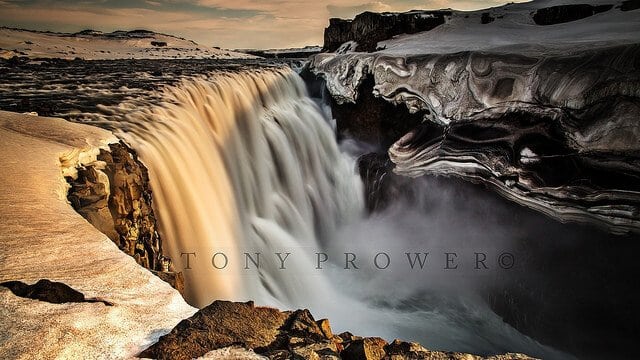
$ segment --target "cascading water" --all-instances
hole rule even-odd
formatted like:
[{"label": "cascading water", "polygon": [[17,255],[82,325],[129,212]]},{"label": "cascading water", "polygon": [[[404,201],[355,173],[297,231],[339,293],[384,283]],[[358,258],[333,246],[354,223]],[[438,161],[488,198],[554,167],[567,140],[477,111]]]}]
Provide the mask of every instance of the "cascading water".
[{"label": "cascading water", "polygon": [[[185,274],[187,298],[192,304],[202,307],[217,299],[250,299],[273,305],[274,300],[283,304],[300,303],[310,292],[290,282],[304,279],[283,275],[273,257],[275,252],[291,250],[292,256],[286,260],[287,267],[314,264],[309,249],[317,248],[321,240],[330,237],[339,223],[357,217],[362,207],[358,180],[346,158],[340,154],[332,133],[314,102],[308,97],[301,79],[293,72],[281,69],[219,74],[208,80],[193,80],[165,91],[165,104],[127,113],[114,127],[117,135],[134,146],[149,169],[160,226],[166,247],[177,269]],[[261,257],[258,271],[244,271],[244,252],[252,253],[254,259]],[[290,272],[300,275],[314,268],[310,265]],[[323,285],[315,283],[308,288],[319,289]]]},{"label": "cascading water", "polygon": [[[165,246],[177,269],[185,274],[187,301],[201,308],[216,299],[253,300],[258,304],[290,309],[309,308],[316,316],[329,317],[337,330],[349,330],[362,335],[418,340],[437,349],[487,353],[515,351],[552,358],[562,358],[566,356],[539,344],[508,326],[477,298],[460,299],[445,292],[448,283],[456,282],[471,287],[480,280],[464,272],[456,278],[443,278],[437,274],[407,270],[394,262],[387,272],[370,271],[370,267],[359,272],[344,271],[336,259],[345,252],[359,250],[370,259],[378,248],[401,254],[430,246],[470,246],[458,242],[450,234],[467,239],[477,228],[460,226],[454,220],[466,218],[465,209],[449,215],[452,198],[443,198],[441,207],[434,208],[430,214],[398,207],[375,217],[363,218],[363,199],[360,181],[348,156],[340,152],[330,125],[316,104],[307,95],[301,79],[289,69],[265,69],[219,73],[204,78],[190,79],[164,90],[161,104],[131,101],[116,107],[102,107],[103,115],[93,122],[110,129],[136,149],[149,171],[156,210]],[[326,252],[331,259],[321,271],[317,269],[316,252]],[[493,233],[487,225],[487,235],[497,244],[503,234]],[[249,253],[259,266],[247,259],[245,253]],[[286,261],[286,270],[281,268],[282,260]]]}]

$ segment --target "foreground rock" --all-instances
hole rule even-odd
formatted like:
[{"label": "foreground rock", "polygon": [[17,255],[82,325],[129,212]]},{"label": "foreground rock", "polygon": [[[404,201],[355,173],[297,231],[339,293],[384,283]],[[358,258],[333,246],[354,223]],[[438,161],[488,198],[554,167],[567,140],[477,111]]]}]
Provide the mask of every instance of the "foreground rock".
[{"label": "foreground rock", "polygon": [[140,356],[161,359],[172,359],[213,358],[217,355],[227,358],[310,359],[345,359],[349,360],[396,359],[496,359],[533,359],[521,354],[509,354],[492,356],[485,358],[468,354],[432,351],[426,349],[418,344],[396,340],[389,344],[381,338],[364,338],[345,333],[334,335],[327,319],[316,321],[308,310],[284,311],[263,307],[256,307],[252,302],[242,303],[223,301],[215,301],[188,319],[182,321],[167,335],[161,337],[160,341],[141,353]]},{"label": "foreground rock", "polygon": [[106,306],[102,303],[78,302],[51,303],[18,296],[5,287],[0,287],[0,359],[42,359],[65,358],[87,359],[130,358],[152,343],[183,319],[193,314],[195,309],[186,304],[178,292],[135,262],[133,258],[125,254],[108,238],[85,220],[71,207],[66,198],[68,183],[63,179],[79,166],[95,162],[100,150],[117,141],[110,132],[89,126],[71,123],[64,120],[0,112],[0,190],[0,282],[17,281],[32,284],[41,279],[64,283],[67,293],[79,298],[75,292],[68,292],[67,286],[87,298],[107,299],[114,306]]}]

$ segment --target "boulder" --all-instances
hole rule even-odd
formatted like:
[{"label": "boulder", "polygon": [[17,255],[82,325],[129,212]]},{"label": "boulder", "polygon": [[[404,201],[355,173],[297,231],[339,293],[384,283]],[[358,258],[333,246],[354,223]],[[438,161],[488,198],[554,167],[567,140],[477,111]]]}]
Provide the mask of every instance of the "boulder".
[{"label": "boulder", "polygon": [[385,349],[387,342],[383,339],[376,337],[368,337],[363,339],[352,341],[341,353],[342,358],[346,360],[379,360],[384,358],[386,354]]}]

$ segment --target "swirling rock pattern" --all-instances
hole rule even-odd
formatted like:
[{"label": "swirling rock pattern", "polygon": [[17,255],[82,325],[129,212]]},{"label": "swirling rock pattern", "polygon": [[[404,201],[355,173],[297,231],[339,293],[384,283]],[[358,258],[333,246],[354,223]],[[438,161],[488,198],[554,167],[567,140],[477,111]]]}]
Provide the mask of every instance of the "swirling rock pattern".
[{"label": "swirling rock pattern", "polygon": [[312,60],[312,70],[327,80],[327,87],[337,103],[356,103],[363,79],[374,78],[373,94],[393,104],[404,104],[410,113],[422,115],[423,122],[391,146],[388,152],[398,174],[415,177],[425,174],[442,174],[459,176],[472,181],[485,183],[507,198],[540,211],[561,221],[578,221],[600,224],[615,233],[640,232],[640,59],[640,44],[606,46],[594,44],[592,50],[540,52],[470,51],[453,53],[403,56],[385,53],[319,54]]}]

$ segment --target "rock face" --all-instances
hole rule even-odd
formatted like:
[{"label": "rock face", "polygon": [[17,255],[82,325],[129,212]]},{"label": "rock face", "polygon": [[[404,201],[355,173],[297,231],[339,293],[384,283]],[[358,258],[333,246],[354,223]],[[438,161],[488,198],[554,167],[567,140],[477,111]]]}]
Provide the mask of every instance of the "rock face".
[{"label": "rock face", "polygon": [[[534,239],[517,240],[530,258],[525,261],[534,280],[521,278],[483,295],[494,311],[513,327],[539,341],[566,350],[582,358],[626,357],[638,324],[637,292],[627,290],[638,269],[621,265],[619,253],[633,252],[640,229],[640,68],[640,22],[638,2],[589,0],[583,5],[564,5],[560,2],[543,0],[464,13],[453,11],[445,23],[422,33],[400,35],[378,43],[376,52],[327,53],[314,56],[309,69],[326,81],[339,131],[378,147],[378,153],[361,156],[359,165],[370,211],[384,207],[385,199],[398,197],[406,188],[400,179],[426,175],[456,177],[486,186],[508,199],[569,224],[545,223],[543,233]],[[544,233],[563,226],[568,238],[553,242]],[[380,101],[396,106],[394,115],[369,105]],[[387,138],[369,135],[376,132],[394,134]],[[346,108],[360,115],[346,115]],[[390,163],[381,153],[387,150]]]},{"label": "rock face", "polygon": [[153,270],[162,270],[161,259],[162,255],[161,240],[156,230],[156,221],[151,204],[152,198],[147,171],[137,159],[135,152],[122,143],[110,144],[110,151],[101,150],[98,159],[104,167],[91,166],[82,168],[78,170],[77,178],[66,177],[71,186],[67,197],[75,209],[97,228],[108,236],[124,252],[134,257],[139,264],[146,268]]},{"label": "rock face", "polygon": [[608,4],[596,6],[585,4],[573,4],[569,5],[562,5],[539,9],[533,16],[535,23],[539,25],[551,25],[574,21],[588,17],[612,9],[613,5]]},{"label": "rock face", "polygon": [[403,13],[381,13],[365,12],[358,15],[352,20],[346,20],[335,18],[330,19],[330,25],[325,29],[324,36],[324,50],[329,51],[336,51],[343,43],[354,40],[357,44],[356,51],[375,51],[378,42],[384,40],[389,39],[395,35],[402,34],[410,34],[430,30],[444,23],[446,16],[451,15],[451,11],[414,11]]},{"label": "rock face", "polygon": [[156,219],[152,207],[152,197],[147,170],[137,157],[137,153],[120,142],[109,145],[110,151],[100,150],[97,162],[77,169],[77,173],[66,177],[70,187],[67,197],[74,209],[99,230],[110,238],[121,250],[134,258],[138,264],[148,269],[184,294],[184,276],[180,273],[172,272],[170,259],[163,256],[161,239],[157,231]]},{"label": "rock face", "polygon": [[139,357],[150,357],[160,359],[190,359],[199,357],[212,358],[215,353],[224,354],[232,359],[231,353],[238,353],[237,346],[244,348],[244,353],[247,358],[255,357],[254,353],[269,359],[342,359],[368,360],[393,359],[467,359],[471,360],[490,359],[532,359],[522,354],[506,354],[485,358],[468,354],[430,351],[415,343],[409,343],[396,340],[390,344],[380,338],[362,338],[346,332],[339,335],[333,335],[327,319],[316,321],[308,310],[287,311],[281,312],[274,308],[256,307],[252,302],[238,303],[223,301],[215,301],[188,319],[182,321],[166,336],[161,337],[160,341],[141,353]]},{"label": "rock face", "polygon": [[[537,8],[541,23],[558,23],[553,26],[540,26],[550,40],[539,42],[513,25],[521,22],[523,30],[534,25],[532,4],[511,5],[469,15],[455,14],[450,23],[429,31],[384,42],[387,49],[375,53],[321,54],[313,58],[311,69],[326,80],[327,88],[333,97],[338,129],[348,135],[387,148],[390,140],[389,154],[397,174],[414,177],[426,174],[453,175],[488,185],[504,196],[559,220],[597,224],[614,233],[640,232],[640,141],[640,44],[615,29],[595,34],[587,21],[592,20],[594,29],[617,20],[628,27],[632,33],[640,36],[640,21],[622,10],[597,3],[588,10],[605,12],[581,21],[577,31],[569,26],[584,7]],[[448,43],[466,34],[477,42],[484,43],[471,30],[491,37],[493,31],[500,41],[488,40],[482,49],[473,43]],[[594,43],[573,43],[562,31],[579,33]],[[381,99],[396,106],[404,105],[407,110],[389,110],[377,104]],[[488,14],[496,20],[489,23],[480,20]],[[512,39],[503,33],[512,26]],[[386,139],[376,133],[390,134]],[[425,48],[414,48],[423,43]]]}]

